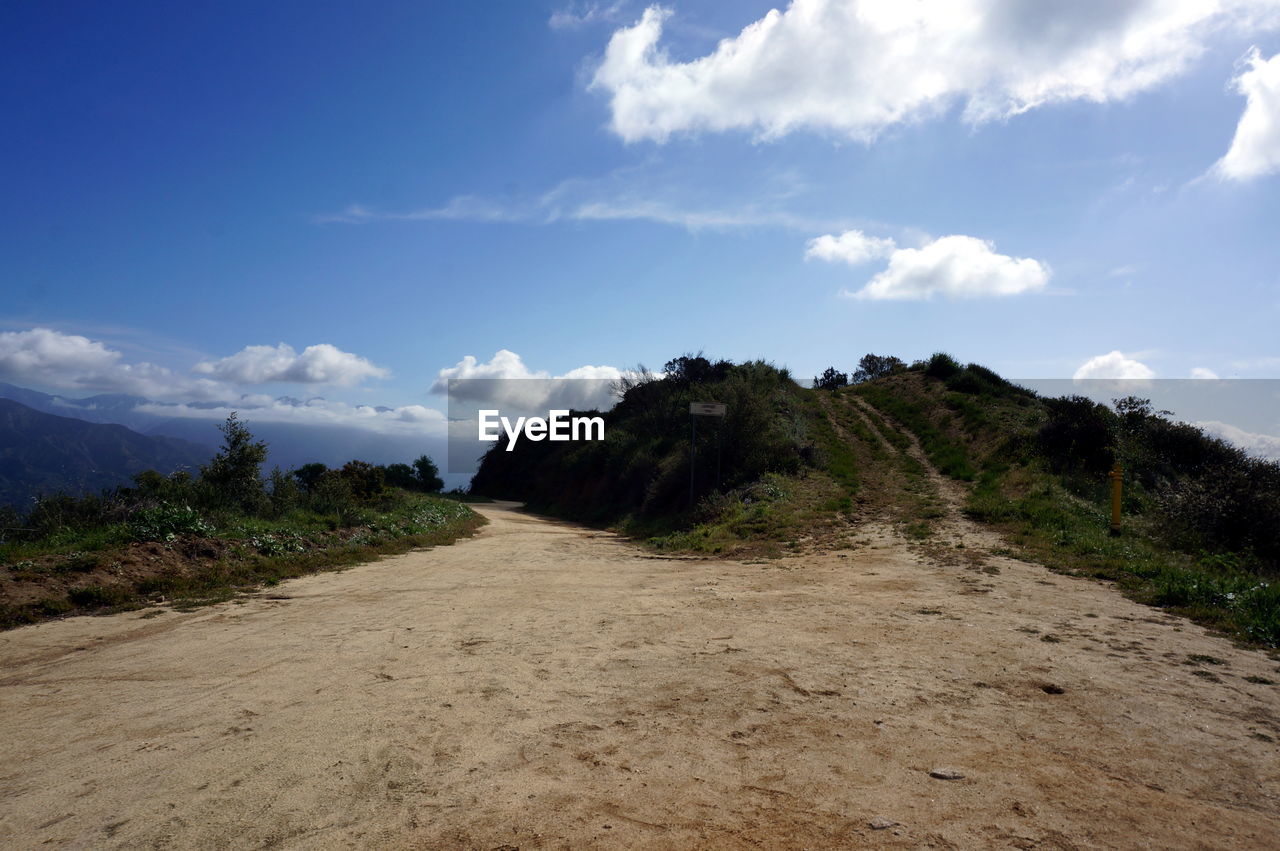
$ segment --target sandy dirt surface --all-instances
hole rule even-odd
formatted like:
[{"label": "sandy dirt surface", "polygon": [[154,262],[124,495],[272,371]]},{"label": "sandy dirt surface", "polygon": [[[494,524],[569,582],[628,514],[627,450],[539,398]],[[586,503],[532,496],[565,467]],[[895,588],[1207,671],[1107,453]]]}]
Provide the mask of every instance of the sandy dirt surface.
[{"label": "sandy dirt surface", "polygon": [[[983,552],[990,540],[956,522],[930,550],[908,545],[882,524],[862,527],[857,548],[755,563],[654,557],[610,535],[536,518],[497,504],[479,507],[491,523],[472,541],[292,581],[248,601],[191,612],[70,619],[0,633],[0,844],[6,847],[571,848],[594,847],[1274,848],[1280,846],[1280,686],[1249,682],[1247,676],[1280,681],[1276,661],[1129,601],[1110,588]],[[951,769],[962,779],[936,779],[933,769]]]}]

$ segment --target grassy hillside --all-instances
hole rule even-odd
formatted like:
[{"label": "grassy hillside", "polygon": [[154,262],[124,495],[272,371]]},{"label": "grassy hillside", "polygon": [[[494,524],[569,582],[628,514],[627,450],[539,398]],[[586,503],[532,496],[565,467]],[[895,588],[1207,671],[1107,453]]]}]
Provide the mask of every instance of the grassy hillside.
[{"label": "grassy hillside", "polygon": [[[167,477],[151,469],[133,476],[133,484],[85,496],[58,494],[38,498],[24,514],[0,505],[0,629],[67,614],[107,612],[163,603],[185,606],[218,601],[288,577],[369,560],[383,554],[448,543],[470,534],[485,521],[456,497],[433,495],[443,486],[432,459],[422,455],[413,463],[382,467],[355,460],[336,470],[315,462],[288,473],[277,468],[264,478],[261,467],[267,449],[234,414],[223,426],[224,445],[194,476],[184,470]],[[72,421],[89,428],[119,428]]]},{"label": "grassy hillside", "polygon": [[[1167,420],[1142,399],[1122,399],[1107,407],[1079,397],[1043,398],[976,364],[962,365],[945,354],[909,366],[881,357],[851,385],[824,375],[825,389],[801,388],[784,371],[759,361],[739,365],[686,358],[668,364],[669,377],[632,386],[606,418],[604,443],[521,443],[509,454],[501,443],[487,454],[472,486],[478,493],[526,501],[533,509],[622,530],[663,548],[697,552],[778,555],[814,544],[844,547],[864,520],[890,519],[907,538],[928,542],[949,504],[932,479],[935,470],[954,483],[967,516],[999,529],[1012,551],[1056,569],[1111,580],[1140,600],[1179,611],[1254,642],[1280,646],[1280,522],[1280,466],[1254,459],[1193,427]],[[693,497],[690,501],[690,401],[726,402],[720,483],[715,482],[715,421],[700,421]],[[1110,535],[1107,473],[1116,460],[1127,470],[1122,534]]]},{"label": "grassy hillside", "polygon": [[[787,372],[760,361],[737,364],[694,356],[674,360],[667,365],[665,379],[638,381],[604,417],[606,424],[604,441],[563,443],[521,441],[508,453],[505,437],[487,452],[472,483],[472,490],[493,497],[522,500],[537,510],[590,523],[656,528],[681,525],[707,497],[758,484],[769,474],[792,475],[813,464],[813,443],[808,431],[811,419],[804,410],[806,391],[796,385]],[[689,404],[695,401],[725,402],[729,413],[724,419],[700,418],[691,494],[690,443],[692,438]]]},{"label": "grassy hillside", "polygon": [[[1021,555],[1060,570],[1111,580],[1140,600],[1179,611],[1252,641],[1280,646],[1280,586],[1274,582],[1280,572],[1280,468],[1152,411],[1147,401],[1128,397],[1105,407],[1082,397],[1041,398],[977,365],[962,366],[943,354],[913,368],[841,391],[871,404],[892,427],[916,438],[933,466],[965,487],[967,515],[997,527]],[[1125,467],[1124,525],[1120,535],[1110,535],[1108,471],[1117,460]]]}]

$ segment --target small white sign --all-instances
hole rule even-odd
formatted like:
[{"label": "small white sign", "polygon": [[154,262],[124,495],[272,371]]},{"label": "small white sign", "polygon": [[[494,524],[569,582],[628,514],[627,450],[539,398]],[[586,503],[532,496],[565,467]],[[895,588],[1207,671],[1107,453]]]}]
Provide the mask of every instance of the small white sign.
[{"label": "small white sign", "polygon": [[706,402],[694,402],[690,404],[690,414],[695,415],[722,417],[726,415],[726,405],[722,403]]}]

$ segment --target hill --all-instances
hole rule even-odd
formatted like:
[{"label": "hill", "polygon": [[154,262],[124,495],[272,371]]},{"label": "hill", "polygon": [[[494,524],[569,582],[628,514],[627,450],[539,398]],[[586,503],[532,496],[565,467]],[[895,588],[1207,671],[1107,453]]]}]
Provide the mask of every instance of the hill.
[{"label": "hill", "polygon": [[[1146,399],[1127,397],[1105,406],[1080,396],[1044,398],[982,367],[940,354],[909,367],[893,358],[874,358],[851,385],[836,371],[824,389],[801,388],[784,371],[760,362],[737,364],[686,358],[668,364],[667,377],[631,386],[606,419],[606,441],[596,444],[520,443],[509,453],[501,443],[485,455],[472,489],[487,495],[524,500],[536,510],[617,529],[668,550],[769,556],[852,545],[864,524],[885,519],[924,549],[944,547],[945,519],[952,508],[1003,536],[1002,549],[1059,570],[1111,580],[1139,600],[1177,610],[1251,641],[1280,646],[1280,520],[1280,468],[1154,410]],[[714,477],[715,424],[701,427],[691,493],[689,401],[726,401],[720,486]],[[1108,472],[1117,461],[1125,470],[1124,526],[1120,535],[1109,534]]]},{"label": "hill", "polygon": [[142,435],[121,425],[98,423],[44,413],[10,399],[0,398],[0,504],[25,505],[34,496],[59,492],[74,494],[91,493],[128,483],[134,474],[151,468],[166,474],[182,469],[192,469],[209,460],[212,449],[174,438]]}]

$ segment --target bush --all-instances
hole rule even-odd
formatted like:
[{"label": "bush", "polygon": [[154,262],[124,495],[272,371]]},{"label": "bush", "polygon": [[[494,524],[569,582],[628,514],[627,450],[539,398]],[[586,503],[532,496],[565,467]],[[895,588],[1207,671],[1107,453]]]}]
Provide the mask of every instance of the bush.
[{"label": "bush", "polygon": [[663,371],[665,375],[664,380],[683,386],[718,382],[724,380],[733,368],[733,363],[723,359],[713,363],[700,353],[694,354],[686,354],[668,361],[664,366]]},{"label": "bush", "polygon": [[1235,465],[1220,467],[1203,476],[1185,478],[1167,484],[1160,489],[1157,499],[1159,525],[1170,541],[1184,550],[1243,553],[1269,571],[1280,569],[1280,468],[1271,463],[1241,457]]},{"label": "bush", "polygon": [[401,463],[396,463],[385,466],[385,481],[388,486],[400,488],[407,490],[417,490],[419,486],[419,480],[413,468],[409,464]]},{"label": "bush", "polygon": [[1052,471],[1064,474],[1082,474],[1097,478],[1110,469],[1114,461],[1112,429],[1115,423],[1115,416],[1107,407],[1094,402],[1085,396],[1076,396],[1046,399],[1045,404],[1049,417],[1037,433],[1038,448]]},{"label": "bush", "polygon": [[925,374],[931,377],[944,380],[960,372],[962,367],[953,357],[945,353],[939,352],[932,355],[925,364],[924,369]]},{"label": "bush", "polygon": [[849,378],[847,374],[839,372],[833,367],[828,367],[821,376],[815,378],[813,382],[815,389],[830,390],[836,390],[849,384]]},{"label": "bush", "polygon": [[236,412],[232,412],[219,429],[224,435],[223,447],[201,471],[200,482],[207,487],[209,500],[219,507],[252,515],[264,510],[267,502],[261,476],[261,467],[266,458],[267,446],[264,442],[256,441],[246,425],[238,420]]},{"label": "bush", "polygon": [[268,478],[268,487],[269,512],[272,517],[280,517],[300,507],[303,503],[304,495],[296,476],[286,473],[276,466]]},{"label": "bush", "polygon": [[371,501],[383,492],[385,484],[384,469],[359,460],[353,460],[344,465],[338,474],[349,482],[351,492],[356,500],[367,503]]},{"label": "bush", "polygon": [[413,462],[413,467],[416,475],[418,489],[428,493],[437,493],[443,489],[444,483],[440,477],[438,468],[434,461],[427,455],[422,455]]},{"label": "bush", "polygon": [[90,585],[69,592],[67,598],[73,605],[89,608],[120,605],[128,601],[132,596],[127,589],[117,586]]},{"label": "bush", "polygon": [[869,353],[860,358],[858,369],[853,373],[852,383],[860,383],[893,374],[904,369],[905,365],[900,359],[894,356],[880,356]]},{"label": "bush", "polygon": [[130,533],[136,541],[170,541],[183,534],[206,536],[212,534],[214,528],[194,509],[186,504],[177,505],[166,503],[161,503],[154,506],[143,508],[135,512],[130,525]]},{"label": "bush", "polygon": [[293,471],[294,476],[303,490],[309,494],[313,492],[320,479],[328,469],[325,464],[314,462],[305,464]]},{"label": "bush", "polygon": [[698,355],[669,361],[665,379],[632,384],[613,409],[605,413],[605,441],[564,443],[522,441],[509,453],[503,438],[485,454],[471,491],[489,496],[522,500],[534,507],[589,522],[612,522],[628,516],[650,518],[681,518],[690,505],[690,402],[716,400],[728,406],[725,418],[701,418],[697,426],[697,461],[693,471],[694,502],[717,490],[730,490],[754,482],[767,472],[796,472],[812,454],[799,395],[804,393],[784,371],[760,361],[737,364],[710,361]]}]

